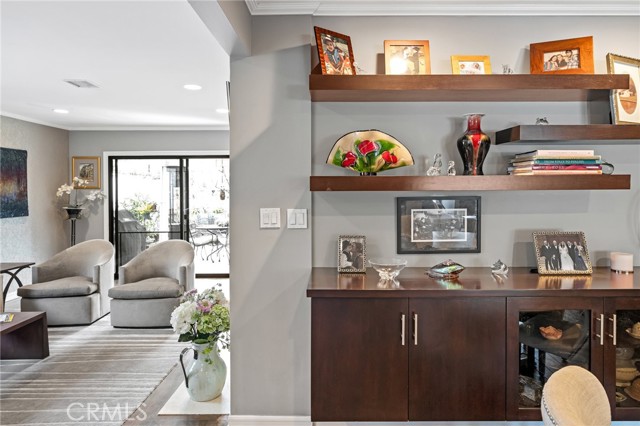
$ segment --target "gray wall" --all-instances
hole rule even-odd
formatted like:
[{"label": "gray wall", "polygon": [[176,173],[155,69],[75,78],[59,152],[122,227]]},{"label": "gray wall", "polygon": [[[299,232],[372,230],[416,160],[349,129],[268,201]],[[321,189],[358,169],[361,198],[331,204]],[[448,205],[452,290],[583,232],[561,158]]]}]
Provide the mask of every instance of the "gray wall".
[{"label": "gray wall", "polygon": [[[171,152],[183,154],[193,151],[229,151],[229,131],[223,131],[71,131],[69,138],[69,158],[76,156],[98,156],[102,159],[104,152],[120,152],[125,151],[148,152],[154,151]],[[104,233],[104,202],[85,219],[77,222],[77,242],[95,238],[107,238]],[[107,189],[103,179],[102,188],[106,195]]]},{"label": "gray wall", "polygon": [[[353,18],[253,17],[252,57],[232,60],[231,172],[234,189],[231,205],[234,228],[243,230],[232,234],[233,257],[231,261],[232,336],[231,367],[232,386],[231,413],[235,415],[309,415],[309,356],[310,311],[305,292],[311,266],[335,266],[337,235],[355,233],[367,235],[369,252],[374,255],[395,255],[395,195],[415,196],[419,193],[309,193],[308,175],[347,175],[346,171],[323,164],[334,141],[343,134],[356,129],[379,128],[404,141],[420,163],[437,152],[458,160],[453,143],[463,130],[462,113],[478,111],[487,113],[483,127],[492,137],[495,131],[515,124],[532,123],[538,116],[546,116],[555,124],[607,122],[608,106],[577,103],[349,103],[310,103],[308,91],[309,55],[314,24],[351,36],[357,63],[370,73],[384,73],[378,66],[385,39],[429,39],[431,43],[432,73],[450,74],[450,55],[489,55],[498,74],[502,64],[510,64],[519,73],[528,73],[528,43],[575,37],[594,34],[596,73],[606,73],[604,58],[608,51],[633,57],[639,57],[640,30],[637,18],[462,17],[450,18]],[[632,174],[631,191],[527,191],[482,193],[482,254],[455,257],[466,266],[487,266],[499,259],[515,265],[533,265],[531,231],[545,229],[586,231],[588,245],[598,264],[604,264],[609,250],[631,251],[639,263],[640,145],[610,145],[604,141],[594,148],[615,165],[618,173]],[[286,229],[263,231],[258,229],[258,207],[310,207],[310,197],[314,201],[311,213],[312,232]],[[513,153],[536,148],[510,145],[492,148],[485,171],[489,174],[503,173],[507,160]],[[414,265],[428,266],[444,258],[432,256],[407,256]],[[396,172],[400,174],[423,174],[421,166]],[[590,145],[573,145],[580,149]]]},{"label": "gray wall", "polygon": [[253,17],[252,57],[231,60],[232,89],[231,94],[231,180],[234,190],[230,200],[233,229],[230,240],[233,253],[231,259],[232,341],[231,360],[231,414],[282,415],[303,415],[309,413],[309,325],[310,305],[305,295],[311,264],[311,233],[309,229],[259,229],[259,207],[280,207],[284,216],[287,208],[311,208],[308,181],[311,168],[311,108],[308,89],[310,28],[310,17],[264,18]]},{"label": "gray wall", "polygon": [[[69,236],[67,216],[57,205],[56,189],[68,180],[69,160],[69,132],[54,128],[2,116],[0,120],[1,137],[0,142],[1,147],[27,150],[27,174],[29,215],[24,217],[0,219],[0,261],[5,262],[31,261],[38,262],[45,260],[57,252],[67,247]],[[27,270],[18,274],[24,285],[31,283],[31,272]],[[14,283],[9,292],[16,292]],[[7,275],[3,275],[3,281]]]}]

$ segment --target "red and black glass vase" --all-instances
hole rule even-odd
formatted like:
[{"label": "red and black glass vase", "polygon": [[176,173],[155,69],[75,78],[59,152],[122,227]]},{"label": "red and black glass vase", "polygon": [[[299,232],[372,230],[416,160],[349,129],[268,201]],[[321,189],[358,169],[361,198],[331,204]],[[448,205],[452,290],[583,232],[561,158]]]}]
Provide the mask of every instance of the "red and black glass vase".
[{"label": "red and black glass vase", "polygon": [[491,142],[490,138],[481,129],[481,119],[485,114],[475,113],[465,114],[467,121],[467,130],[457,141],[458,150],[462,158],[464,168],[463,175],[483,175],[482,166],[490,148]]}]

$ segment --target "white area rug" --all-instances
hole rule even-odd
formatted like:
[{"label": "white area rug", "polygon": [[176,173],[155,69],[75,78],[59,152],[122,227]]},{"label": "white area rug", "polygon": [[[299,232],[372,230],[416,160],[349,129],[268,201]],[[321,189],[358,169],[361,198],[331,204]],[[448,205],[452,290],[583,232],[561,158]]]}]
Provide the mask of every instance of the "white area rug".
[{"label": "white area rug", "polygon": [[50,356],[43,360],[0,360],[0,424],[4,426],[15,425],[29,426],[52,425],[121,425],[137,407],[138,408],[178,361],[180,352],[188,343],[177,343],[177,335],[170,329],[120,329],[111,327],[108,316],[89,326],[49,327]]},{"label": "white area rug", "polygon": [[[219,415],[230,414],[230,382],[229,378],[230,366],[230,355],[228,350],[221,350],[221,356],[227,366],[227,378],[221,395],[213,400],[204,402],[199,402],[191,400],[184,382],[180,385],[159,412],[158,415]],[[186,364],[187,372],[190,361]]]}]

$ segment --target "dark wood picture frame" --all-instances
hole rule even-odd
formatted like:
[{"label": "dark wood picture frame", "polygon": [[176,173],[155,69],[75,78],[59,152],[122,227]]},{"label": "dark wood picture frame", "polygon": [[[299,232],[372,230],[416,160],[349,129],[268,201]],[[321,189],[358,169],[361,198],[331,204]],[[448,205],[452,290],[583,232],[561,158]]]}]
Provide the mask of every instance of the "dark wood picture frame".
[{"label": "dark wood picture frame", "polygon": [[421,197],[396,197],[397,243],[397,254],[460,253],[479,253],[481,249],[481,223],[480,219],[481,211],[481,196],[425,196]]},{"label": "dark wood picture frame", "polygon": [[[338,273],[366,273],[366,237],[361,235],[341,235],[338,239],[338,248],[337,252],[338,264]],[[352,250],[348,248],[352,246]]]},{"label": "dark wood picture frame", "polygon": [[[542,231],[533,233],[533,238],[538,267],[538,273],[541,275],[590,275],[592,272],[592,267],[588,251],[584,232],[577,231],[573,232]],[[563,265],[565,258],[567,263]]]},{"label": "dark wood picture frame", "polygon": [[640,59],[632,58],[611,53],[608,53],[606,57],[608,74],[629,74],[629,89],[621,90],[623,89],[612,90],[610,100],[611,102],[612,124],[640,124],[640,110],[638,100],[638,89],[640,86]]},{"label": "dark wood picture frame", "polygon": [[427,75],[431,74],[430,54],[429,40],[384,40],[385,69],[385,74],[390,75]]},{"label": "dark wood picture frame", "polygon": [[593,45],[593,36],[577,38],[537,43],[530,44],[530,74],[594,74]]},{"label": "dark wood picture frame", "polygon": [[[356,75],[356,68],[354,64],[354,56],[351,41],[349,36],[335,32],[330,30],[315,26],[314,29],[319,60],[323,75]],[[333,43],[335,49],[333,50],[335,57],[340,57],[341,61],[335,67],[328,55],[325,59],[325,53],[329,50],[328,43]]]}]

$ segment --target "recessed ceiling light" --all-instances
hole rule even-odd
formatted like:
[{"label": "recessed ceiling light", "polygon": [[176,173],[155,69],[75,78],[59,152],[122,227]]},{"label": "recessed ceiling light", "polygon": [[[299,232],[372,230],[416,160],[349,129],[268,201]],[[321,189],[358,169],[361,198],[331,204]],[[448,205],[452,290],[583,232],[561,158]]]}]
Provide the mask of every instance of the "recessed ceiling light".
[{"label": "recessed ceiling light", "polygon": [[219,108],[215,110],[217,113],[224,114],[229,113],[229,110],[225,108]]},{"label": "recessed ceiling light", "polygon": [[60,114],[68,114],[69,112],[69,110],[58,108],[54,109],[53,108],[53,112]]},{"label": "recessed ceiling light", "polygon": [[194,91],[201,90],[202,88],[202,86],[194,84],[186,84],[182,87],[184,87],[184,89]]}]

